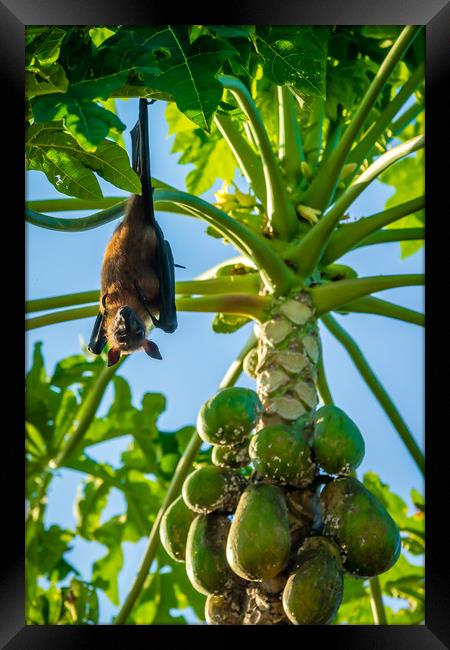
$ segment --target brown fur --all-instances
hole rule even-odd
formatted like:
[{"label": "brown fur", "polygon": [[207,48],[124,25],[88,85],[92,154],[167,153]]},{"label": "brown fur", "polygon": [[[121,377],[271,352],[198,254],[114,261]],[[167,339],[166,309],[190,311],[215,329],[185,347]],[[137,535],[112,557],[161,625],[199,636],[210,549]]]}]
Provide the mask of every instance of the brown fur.
[{"label": "brown fur", "polygon": [[137,283],[146,299],[149,309],[154,316],[158,316],[159,282],[152,265],[155,256],[156,244],[156,236],[153,228],[149,227],[148,218],[143,212],[142,197],[134,194],[129,201],[125,218],[116,229],[106,249],[103,260],[101,276],[101,289],[100,310],[104,314],[103,298],[106,294],[105,303],[106,307],[105,330],[107,341],[111,347],[118,346],[113,337],[114,329],[114,322],[118,309],[126,305],[132,308],[145,326],[147,328],[151,321],[150,316],[140,301],[134,283]]}]

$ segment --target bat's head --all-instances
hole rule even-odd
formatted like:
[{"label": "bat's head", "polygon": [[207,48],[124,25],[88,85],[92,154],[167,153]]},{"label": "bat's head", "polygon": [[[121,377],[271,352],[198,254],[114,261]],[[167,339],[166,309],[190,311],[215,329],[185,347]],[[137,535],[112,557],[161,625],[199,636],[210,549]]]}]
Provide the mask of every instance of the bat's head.
[{"label": "bat's head", "polygon": [[143,348],[148,355],[157,359],[162,359],[156,344],[146,339],[146,326],[144,320],[131,306],[125,305],[117,309],[115,314],[109,313],[108,316],[106,326],[107,339],[110,347],[108,354],[108,365],[111,366],[118,362],[122,354],[128,354],[139,349]]}]

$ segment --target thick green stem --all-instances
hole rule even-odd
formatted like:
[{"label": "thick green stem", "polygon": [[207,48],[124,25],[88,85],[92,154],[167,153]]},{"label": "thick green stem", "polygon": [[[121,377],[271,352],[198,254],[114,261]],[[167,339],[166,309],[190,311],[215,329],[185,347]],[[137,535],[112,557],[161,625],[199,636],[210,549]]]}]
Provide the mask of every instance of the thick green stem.
[{"label": "thick green stem", "polygon": [[[136,576],[129,592],[123,604],[114,621],[114,625],[125,624],[142,589],[160,543],[159,529],[162,518],[169,505],[176,499],[180,492],[184,481],[191,468],[192,464],[202,443],[201,439],[196,432],[190,440],[177,466],[165,497],[152,527],[144,554]],[[247,354],[255,346],[255,339],[253,334],[244,346],[236,360],[231,364],[230,368],[226,373],[219,387],[223,388],[234,385],[241,373],[243,360]]]},{"label": "thick green stem", "polygon": [[251,274],[233,275],[225,276],[203,280],[180,281],[176,283],[176,294],[193,295],[206,295],[226,293],[257,293],[261,285],[259,274],[255,273],[249,273]]},{"label": "thick green stem", "polygon": [[80,443],[88,430],[107,387],[110,381],[116,372],[127,357],[123,357],[118,363],[111,367],[105,366],[97,378],[95,383],[91,388],[87,396],[83,401],[62,448],[55,457],[48,462],[48,468],[54,469],[64,464],[69,459]]},{"label": "thick green stem", "polygon": [[321,316],[322,321],[327,328],[343,346],[347,351],[359,372],[390,420],[420,471],[424,475],[425,467],[425,463],[424,456],[402,417],[384,387],[379,380],[368,363],[361,350],[354,340],[339,324],[331,315]]},{"label": "thick green stem", "polygon": [[322,349],[321,347],[321,351],[317,367],[317,388],[324,405],[333,405],[334,403],[327,379],[324,366]]},{"label": "thick green stem", "polygon": [[370,599],[371,605],[372,613],[375,625],[388,625],[385,609],[383,604],[382,593],[381,588],[378,576],[375,577],[370,579],[369,580]]},{"label": "thick green stem", "polygon": [[342,308],[342,306],[351,301],[377,292],[398,287],[424,285],[424,274],[401,274],[403,275],[381,276],[377,276],[345,280],[329,283],[314,287],[310,291],[313,302],[318,314],[323,314],[330,311]]},{"label": "thick green stem", "polygon": [[405,111],[394,121],[388,126],[393,135],[396,136],[400,134],[404,128],[410,124],[419,114],[423,109],[423,105],[417,102]]},{"label": "thick green stem", "polygon": [[262,161],[267,194],[266,203],[268,221],[276,235],[283,239],[288,239],[298,230],[298,221],[294,207],[290,201],[273,151],[265,127],[258,110],[249,92],[243,83],[236,78],[226,75],[218,77],[224,88],[228,89],[234,96],[239,106],[249,120],[252,131],[260,152]]},{"label": "thick green stem", "polygon": [[193,297],[195,298],[181,297],[177,298],[176,303],[178,311],[199,312],[224,313],[237,314],[249,317],[259,321],[263,319],[264,313],[271,303],[271,298],[266,296],[239,294],[221,295]]},{"label": "thick green stem", "polygon": [[229,146],[234,155],[243,174],[249,184],[257,197],[265,207],[266,201],[266,189],[263,169],[261,161],[247,141],[240,132],[235,122],[230,118],[220,114],[216,114],[214,120],[219,130]]},{"label": "thick green stem", "polygon": [[419,312],[370,296],[351,301],[341,306],[340,311],[355,313],[363,313],[374,314],[384,316],[425,327],[425,315]]},{"label": "thick green stem", "polygon": [[425,196],[421,196],[365,218],[360,219],[355,223],[344,225],[332,234],[328,245],[325,250],[321,260],[322,265],[326,266],[342,256],[371,234],[377,231],[387,225],[401,218],[414,213],[424,208],[425,204]]},{"label": "thick green stem", "polygon": [[64,198],[52,199],[34,200],[26,201],[26,207],[33,211],[44,212],[63,212],[67,211],[98,210],[112,207],[120,203],[126,203],[127,196],[107,197],[96,200],[91,200],[72,198]]},{"label": "thick green stem", "polygon": [[417,227],[415,228],[395,228],[387,230],[385,229],[376,232],[362,240],[355,248],[371,245],[386,243],[399,242],[411,240],[425,240],[425,227]]},{"label": "thick green stem", "polygon": [[376,121],[372,125],[369,131],[352,151],[351,151],[347,162],[353,162],[359,165],[361,164],[384,131],[387,129],[391,121],[416,88],[424,80],[424,63],[421,63],[416,69],[405,83],[402,88],[388,105]]},{"label": "thick green stem", "polygon": [[[260,287],[260,282],[258,274],[252,272],[251,274],[235,275],[226,276],[204,280],[181,281],[176,283],[176,291],[177,295],[205,295],[225,293],[257,293]],[[25,312],[28,313],[48,310],[75,305],[98,302],[99,298],[99,290],[82,292],[27,301],[25,304]]]},{"label": "thick green stem", "polygon": [[279,150],[279,158],[283,166],[288,184],[295,187],[301,177],[301,162],[304,158],[303,147],[298,117],[296,111],[295,101],[288,87],[286,86],[277,86],[278,109],[279,123],[279,138],[278,142]]},{"label": "thick green stem", "polygon": [[[190,297],[177,296],[176,301],[178,311],[199,312],[218,312],[244,315],[257,320],[261,320],[266,309],[270,306],[271,298],[267,296],[234,293],[236,294],[220,294],[208,296]],[[98,309],[98,304],[72,309],[54,311],[40,316],[26,319],[25,324],[25,329],[30,330],[62,322],[96,316]]]},{"label": "thick green stem", "polygon": [[299,273],[304,277],[308,277],[319,261],[335,227],[345,213],[347,209],[370,183],[382,172],[398,160],[423,147],[425,141],[424,136],[418,136],[394,147],[380,157],[367,169],[363,172],[335,203],[332,207],[306,235],[301,241],[288,248],[285,259],[296,262]]},{"label": "thick green stem", "polygon": [[95,290],[89,291],[75,293],[26,301],[25,306],[25,312],[29,313],[49,310],[76,305],[98,302],[99,298],[99,290]]},{"label": "thick green stem", "polygon": [[69,218],[62,218],[49,216],[45,214],[33,211],[29,208],[25,208],[25,218],[28,223],[46,229],[67,232],[82,232],[102,226],[120,217],[124,214],[127,201],[122,201],[109,208],[97,212],[87,217]]},{"label": "thick green stem", "polygon": [[302,199],[303,203],[321,210],[325,210],[333,195],[344,164],[357,135],[362,127],[396,64],[401,59],[421,28],[420,26],[406,26],[388,53],[375,76],[345,132],[338,146],[320,168],[320,172],[314,180]]},{"label": "thick green stem", "polygon": [[52,312],[36,317],[25,319],[25,329],[26,331],[58,323],[81,319],[96,316],[98,311],[98,305],[89,305],[91,306],[80,307],[73,309]]},{"label": "thick green stem", "polygon": [[328,159],[333,151],[338,145],[342,132],[344,125],[342,119],[338,117],[337,121],[329,121],[327,132],[325,150],[324,148],[322,159],[324,161]]}]

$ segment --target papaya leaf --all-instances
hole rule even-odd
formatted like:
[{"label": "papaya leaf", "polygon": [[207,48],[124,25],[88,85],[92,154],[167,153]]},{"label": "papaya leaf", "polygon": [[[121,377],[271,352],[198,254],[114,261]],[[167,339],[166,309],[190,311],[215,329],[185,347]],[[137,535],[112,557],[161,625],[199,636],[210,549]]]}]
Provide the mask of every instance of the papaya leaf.
[{"label": "papaya leaf", "polygon": [[417,490],[413,488],[410,493],[411,499],[414,504],[420,512],[425,512],[425,503],[423,495],[420,494]]},{"label": "papaya leaf", "polygon": [[89,386],[92,381],[97,377],[103,368],[103,361],[98,357],[93,360],[88,360],[85,355],[78,354],[72,355],[63,359],[56,364],[51,380],[52,385],[62,389],[65,389],[75,384],[85,384]]},{"label": "papaya leaf", "polygon": [[363,481],[368,490],[373,494],[381,501],[397,524],[401,531],[411,532],[423,539],[424,535],[424,516],[417,517],[416,515],[408,516],[408,507],[402,498],[391,491],[387,485],[383,483],[375,472],[368,472],[364,474]]},{"label": "papaya leaf", "polygon": [[228,38],[248,38],[252,34],[254,30],[253,26],[247,25],[207,25],[207,27],[219,37]]},{"label": "papaya leaf", "polygon": [[26,31],[26,38],[25,42],[27,47],[32,44],[33,48],[28,50],[27,55],[32,57],[32,59],[44,65],[48,65],[54,63],[59,57],[62,43],[65,37],[67,32],[65,28],[55,26],[49,27],[27,26]]},{"label": "papaya leaf", "polygon": [[76,624],[98,624],[99,604],[96,590],[92,586],[92,585],[77,578],[73,578],[67,587],[62,587],[63,605],[63,615],[61,619],[61,623]]},{"label": "papaya leaf", "polygon": [[160,601],[160,576],[158,572],[155,572],[148,575],[138,599],[131,614],[131,621],[133,624],[152,625],[157,614]]},{"label": "papaya leaf", "polygon": [[31,455],[32,458],[36,459],[45,458],[47,451],[47,447],[45,441],[43,437],[39,431],[34,425],[29,422],[25,422],[25,427],[26,434],[25,441],[25,449],[27,453]]},{"label": "papaya leaf", "polygon": [[75,416],[75,413],[78,408],[78,403],[74,393],[70,390],[66,390],[61,393],[61,400],[59,406],[59,408],[54,421],[54,427],[49,450],[51,456],[59,449],[64,437],[72,422]]},{"label": "papaya leaf", "polygon": [[101,558],[93,563],[92,572],[92,585],[104,591],[113,604],[119,605],[118,577],[123,565],[123,552],[121,543],[123,532],[123,522],[120,517],[114,517],[108,521],[96,530],[95,535],[95,540],[104,545],[108,548],[108,552]]},{"label": "papaya leaf", "polygon": [[98,47],[106,40],[116,32],[108,27],[94,27],[89,30],[89,34],[95,46]]},{"label": "papaya leaf", "polygon": [[200,195],[207,191],[219,178],[226,182],[231,182],[235,175],[236,161],[229,147],[216,128],[208,137],[202,129],[196,128],[177,108],[173,102],[167,106],[165,115],[169,126],[169,135],[175,134],[175,138],[170,152],[182,154],[178,160],[179,165],[193,163],[196,167],[187,173],[186,180],[186,188],[191,193]]},{"label": "papaya leaf", "polygon": [[170,92],[173,96],[179,109],[199,127],[209,132],[213,116],[218,106],[222,96],[222,85],[214,78],[225,59],[233,55],[234,51],[227,42],[207,36],[201,36],[191,46],[187,28],[181,26],[177,27],[168,26],[155,29],[148,42],[154,41],[171,52],[171,57],[160,61],[161,74],[152,82],[153,87],[164,92]]},{"label": "papaya leaf", "polygon": [[43,171],[51,184],[59,191],[70,196],[92,200],[99,199],[103,196],[98,182],[92,170],[86,168],[76,156],[78,154],[75,141],[53,122],[48,125],[32,125],[29,130],[26,151],[27,168],[31,170]]},{"label": "papaya leaf", "polygon": [[67,529],[63,529],[58,525],[53,525],[48,528],[40,531],[35,541],[36,547],[36,564],[38,568],[39,575],[50,578],[51,574],[58,573],[58,564],[65,553],[71,550],[70,543],[74,536],[74,532]]},{"label": "papaya leaf", "polygon": [[336,65],[327,65],[327,87],[326,110],[327,116],[333,121],[338,120],[338,107],[345,109],[348,115],[352,113],[359,103],[370,84],[371,78],[377,71],[377,65],[369,59],[357,59],[353,61],[336,61]]},{"label": "papaya leaf", "polygon": [[113,377],[112,383],[114,387],[114,399],[108,411],[108,416],[115,414],[119,414],[121,412],[132,408],[132,396],[130,387],[127,381],[122,377],[117,375]]},{"label": "papaya leaf", "polygon": [[89,152],[82,150],[72,136],[63,130],[61,122],[49,122],[41,124],[35,124],[29,127],[27,136],[26,147],[27,167],[31,170],[43,171],[57,190],[70,196],[92,200],[99,199],[103,196],[94,171],[106,180],[125,190],[137,193],[141,191],[140,180],[130,166],[126,151],[113,142],[105,140],[100,143],[95,151]]},{"label": "papaya leaf", "polygon": [[111,486],[100,478],[96,477],[88,476],[79,488],[74,506],[74,511],[76,522],[76,532],[82,537],[88,540],[93,540],[95,536],[95,532],[99,528],[101,515],[106,506]]},{"label": "papaya leaf", "polygon": [[95,152],[99,144],[110,135],[111,131],[120,132],[124,130],[125,126],[115,114],[94,102],[87,99],[74,97],[69,93],[62,97],[58,94],[40,98],[33,103],[33,114],[37,123],[43,123],[56,120],[63,120],[64,127],[68,130],[83,150],[90,152]]},{"label": "papaya leaf", "polygon": [[26,94],[29,99],[42,95],[60,93],[65,93],[68,87],[68,80],[62,67],[59,64],[54,63],[44,66],[37,66],[35,65],[27,67],[25,76]]},{"label": "papaya leaf", "polygon": [[288,84],[299,97],[318,95],[325,98],[326,45],[328,33],[326,28],[312,28],[308,26],[257,26],[255,32],[255,44],[264,61],[264,73],[272,82],[278,85]]},{"label": "papaya leaf", "polygon": [[125,451],[121,455],[121,460],[124,466],[130,469],[135,469],[145,473],[153,473],[156,469],[156,455],[152,446],[144,452],[141,445],[135,440],[133,440]]},{"label": "papaya leaf", "polygon": [[26,403],[26,415],[28,423],[38,430],[39,434],[45,441],[45,445],[50,448],[53,435],[53,426],[52,422],[56,416],[60,407],[61,395],[58,391],[53,390],[45,369],[41,342],[37,342],[34,347],[32,367],[26,376],[25,386],[26,390],[25,405]]}]

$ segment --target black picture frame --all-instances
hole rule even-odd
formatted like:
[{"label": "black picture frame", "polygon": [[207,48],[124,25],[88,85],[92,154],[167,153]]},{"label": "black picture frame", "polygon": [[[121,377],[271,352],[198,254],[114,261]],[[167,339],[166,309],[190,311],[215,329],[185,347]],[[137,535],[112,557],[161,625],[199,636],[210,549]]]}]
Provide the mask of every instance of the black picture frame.
[{"label": "black picture frame", "polygon": [[[18,317],[23,311],[24,228],[22,219],[24,196],[23,153],[24,26],[28,24],[192,24],[198,23],[259,24],[426,24],[426,208],[435,223],[447,219],[448,201],[444,195],[448,163],[441,163],[439,153],[448,147],[448,104],[445,100],[450,62],[450,6],[446,0],[340,0],[288,1],[273,3],[250,0],[230,1],[226,4],[198,12],[190,4],[176,9],[175,19],[171,7],[129,0],[125,3],[78,0],[1,0],[0,5],[0,70],[2,85],[3,135],[11,136],[11,144],[3,151],[7,164],[3,165],[4,195],[4,248],[15,252],[13,266],[2,256],[2,277],[5,283],[3,307],[3,354],[12,356],[2,366],[8,369],[6,395],[20,394],[22,367],[17,361],[18,351],[22,349],[21,325],[11,324],[11,313]],[[428,511],[426,533],[428,551],[426,557],[426,622],[424,626],[334,626],[315,628],[280,627],[259,629],[269,642],[274,634],[291,637],[304,645],[328,644],[335,649],[381,650],[450,648],[450,577],[446,534],[448,457],[443,449],[449,425],[446,416],[446,379],[448,364],[442,361],[448,329],[441,307],[446,302],[445,273],[445,238],[434,233],[432,224],[427,234],[426,267],[427,278],[426,293],[427,328],[426,345],[426,491]],[[8,397],[6,409],[13,414],[13,427],[3,426],[3,450],[7,457],[2,464],[5,472],[2,505],[3,552],[0,579],[0,645],[11,650],[65,648],[88,648],[111,641],[117,646],[150,647],[155,643],[175,643],[180,632],[186,641],[201,635],[208,639],[223,640],[238,633],[240,642],[254,643],[256,629],[208,626],[24,626],[24,607],[23,445],[21,433],[22,399],[12,408]],[[441,415],[433,423],[432,412]]]}]

